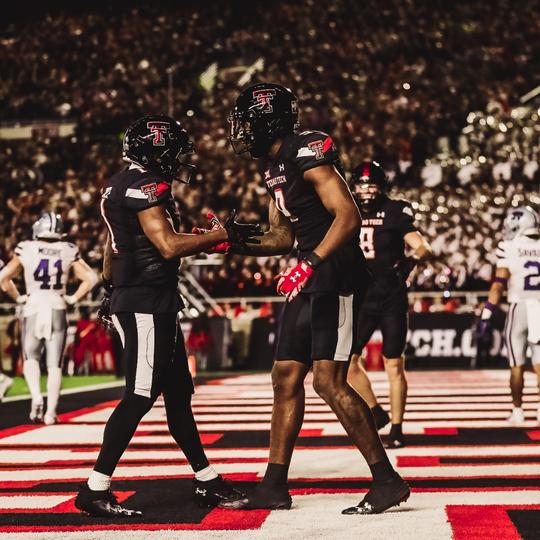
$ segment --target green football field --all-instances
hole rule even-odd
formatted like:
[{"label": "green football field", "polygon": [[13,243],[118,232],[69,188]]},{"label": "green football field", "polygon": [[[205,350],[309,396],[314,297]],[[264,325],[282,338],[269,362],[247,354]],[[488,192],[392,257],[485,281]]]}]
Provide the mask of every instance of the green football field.
[{"label": "green football field", "polygon": [[[112,382],[122,380],[113,375],[83,375],[79,376],[63,376],[62,389],[76,388]],[[29,394],[28,388],[23,377],[15,377],[12,385],[9,389],[5,397]],[[42,392],[46,393],[46,376],[41,376],[41,386]]]}]

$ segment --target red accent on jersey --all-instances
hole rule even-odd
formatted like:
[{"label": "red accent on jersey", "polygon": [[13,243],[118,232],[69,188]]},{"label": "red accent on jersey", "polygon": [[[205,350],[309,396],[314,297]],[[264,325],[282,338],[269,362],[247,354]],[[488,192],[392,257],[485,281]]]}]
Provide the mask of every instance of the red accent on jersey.
[{"label": "red accent on jersey", "polygon": [[170,190],[170,184],[166,182],[160,182],[157,186],[155,193],[158,198],[162,193],[163,193],[168,190]]},{"label": "red accent on jersey", "polygon": [[322,149],[323,153],[325,153],[332,147],[333,143],[332,139],[331,137],[327,137],[324,141]]}]

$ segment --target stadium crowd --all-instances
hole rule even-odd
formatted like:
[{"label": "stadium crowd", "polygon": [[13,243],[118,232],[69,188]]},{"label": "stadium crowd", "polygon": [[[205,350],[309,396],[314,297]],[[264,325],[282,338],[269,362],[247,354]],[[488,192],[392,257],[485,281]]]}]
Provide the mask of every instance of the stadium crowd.
[{"label": "stadium crowd", "polygon": [[[31,140],[0,140],[0,256],[6,260],[17,241],[28,236],[30,225],[44,208],[60,212],[66,220],[69,233],[93,265],[100,266],[105,233],[98,214],[100,190],[105,178],[121,165],[120,137],[126,125],[141,114],[167,111],[167,68],[172,67],[174,113],[184,121],[196,141],[198,174],[194,186],[175,188],[186,232],[195,224],[203,225],[206,211],[214,209],[223,220],[231,208],[237,207],[245,221],[266,221],[267,194],[257,178],[255,162],[234,155],[227,141],[227,115],[238,89],[238,79],[256,60],[263,59],[256,77],[292,86],[301,99],[303,125],[331,132],[340,148],[346,169],[366,158],[378,160],[389,170],[394,194],[413,201],[419,225],[431,241],[437,257],[432,268],[420,268],[412,280],[414,289],[486,288],[504,209],[527,200],[537,205],[539,134],[536,110],[518,107],[519,97],[538,83],[540,44],[533,4],[524,1],[466,2],[453,5],[438,1],[331,2],[321,9],[314,0],[296,3],[272,2],[182,3],[150,2],[141,7],[125,9],[123,2],[91,11],[75,7],[60,16],[0,22],[0,109],[4,120],[71,119],[77,122],[76,135],[62,140],[40,132]],[[223,266],[210,266],[202,275],[202,283],[216,296],[274,294],[273,277],[285,260],[226,258]],[[215,63],[218,69],[215,77],[205,69]]]}]

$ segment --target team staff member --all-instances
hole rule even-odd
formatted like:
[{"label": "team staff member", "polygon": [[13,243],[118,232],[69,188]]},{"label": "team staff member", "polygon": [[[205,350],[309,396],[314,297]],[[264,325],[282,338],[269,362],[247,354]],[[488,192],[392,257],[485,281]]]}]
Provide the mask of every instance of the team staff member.
[{"label": "team staff member", "polygon": [[[353,171],[352,184],[362,218],[362,225],[360,233],[360,245],[374,280],[359,311],[357,322],[357,333],[353,347],[353,355],[349,369],[348,382],[366,401],[372,410],[378,429],[389,423],[388,414],[377,402],[361,358],[362,351],[376,329],[380,329],[383,337],[383,358],[390,385],[390,402],[392,421],[387,447],[393,448],[402,447],[405,443],[402,426],[407,394],[407,382],[404,365],[404,353],[408,328],[407,278],[418,261],[431,255],[431,247],[415,226],[412,207],[407,201],[390,199],[386,194],[387,177],[380,165],[374,161],[363,163]],[[406,248],[413,250],[413,257],[406,256]]]},{"label": "team staff member", "polygon": [[76,507],[92,515],[108,517],[137,517],[141,511],[129,510],[119,504],[110,489],[111,477],[116,466],[142,418],[152,407],[157,397],[163,393],[169,431],[184,453],[195,473],[195,496],[200,505],[212,505],[218,501],[238,498],[240,494],[221,478],[208,463],[191,410],[192,380],[188,370],[185,346],[177,315],[184,306],[177,291],[178,273],[181,258],[207,250],[226,242],[236,245],[258,234],[258,226],[237,224],[230,218],[222,229],[199,235],[178,234],[179,217],[171,191],[171,182],[183,175],[188,183],[193,166],[185,162],[187,155],[193,153],[193,144],[179,122],[167,116],[148,116],[137,121],[127,129],[123,143],[124,158],[130,166],[111,178],[103,192],[101,205],[102,215],[109,232],[109,239],[104,261],[104,278],[111,283],[110,311],[114,325],[122,340],[124,361],[126,366],[126,392],[106,424],[102,448],[87,483],[81,487],[75,503]]},{"label": "team staff member", "polygon": [[281,321],[275,361],[272,370],[274,397],[271,425],[269,463],[263,480],[249,496],[237,501],[225,502],[220,506],[239,509],[291,508],[291,499],[287,485],[288,470],[295,442],[302,424],[305,402],[304,379],[312,366],[315,390],[329,405],[368,463],[373,475],[373,482],[369,491],[359,505],[346,509],[343,513],[358,514],[379,513],[407,499],[410,488],[392,467],[381,443],[369,408],[364,401],[345,381],[351,351],[353,327],[353,294],[367,285],[367,270],[356,239],[360,228],[360,215],[343,177],[337,152],[331,137],[319,131],[299,131],[297,97],[288,89],[278,84],[262,83],[247,88],[241,92],[230,115],[230,138],[236,153],[247,152],[259,161],[259,169],[270,198],[269,216],[270,228],[258,245],[247,242],[247,249],[233,247],[232,251],[259,255],[286,255],[298,241],[299,262],[282,274],[278,284],[278,292],[286,296],[287,301]]}]

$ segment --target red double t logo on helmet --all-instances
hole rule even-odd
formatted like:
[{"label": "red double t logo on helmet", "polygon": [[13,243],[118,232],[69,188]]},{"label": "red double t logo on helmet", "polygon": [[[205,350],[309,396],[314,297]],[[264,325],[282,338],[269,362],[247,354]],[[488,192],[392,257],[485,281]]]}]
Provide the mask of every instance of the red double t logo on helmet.
[{"label": "red double t logo on helmet", "polygon": [[272,89],[262,89],[253,91],[253,97],[259,106],[259,110],[262,112],[269,113],[273,112],[273,108],[271,102],[276,94],[276,90]]},{"label": "red double t logo on helmet", "polygon": [[165,122],[156,121],[152,121],[147,123],[147,127],[151,133],[154,137],[152,142],[154,146],[165,146],[165,136],[169,129],[170,128],[169,123]]}]

